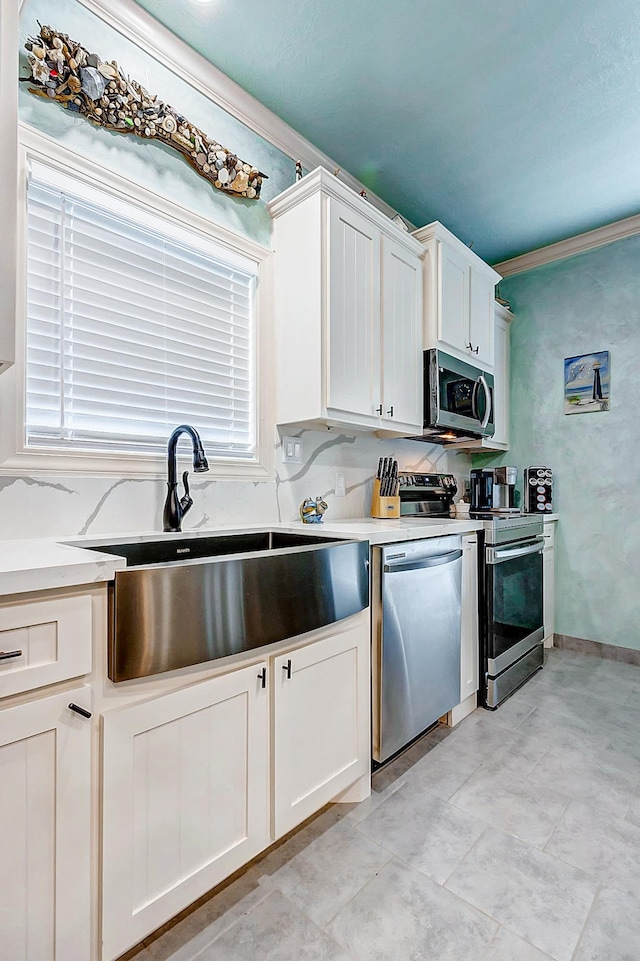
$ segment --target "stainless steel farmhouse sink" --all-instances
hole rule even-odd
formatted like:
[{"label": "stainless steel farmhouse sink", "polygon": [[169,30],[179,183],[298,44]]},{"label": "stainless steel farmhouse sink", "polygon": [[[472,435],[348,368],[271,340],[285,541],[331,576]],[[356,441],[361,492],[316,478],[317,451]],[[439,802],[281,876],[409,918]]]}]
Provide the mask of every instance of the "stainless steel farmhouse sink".
[{"label": "stainless steel farmhouse sink", "polygon": [[108,675],[115,682],[152,675],[251,650],[331,624],[368,607],[368,543],[340,540],[320,536],[268,531],[191,537],[165,537],[141,542],[93,544],[90,549],[126,557],[127,568],[117,572],[110,588],[110,610]]}]

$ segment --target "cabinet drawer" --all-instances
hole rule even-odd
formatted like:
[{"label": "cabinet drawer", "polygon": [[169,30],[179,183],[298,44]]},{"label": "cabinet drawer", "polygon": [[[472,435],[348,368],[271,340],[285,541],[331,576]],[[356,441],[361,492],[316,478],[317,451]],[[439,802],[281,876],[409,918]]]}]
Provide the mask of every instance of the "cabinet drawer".
[{"label": "cabinet drawer", "polygon": [[86,595],[62,597],[0,605],[0,698],[89,673],[91,669],[91,598]]}]

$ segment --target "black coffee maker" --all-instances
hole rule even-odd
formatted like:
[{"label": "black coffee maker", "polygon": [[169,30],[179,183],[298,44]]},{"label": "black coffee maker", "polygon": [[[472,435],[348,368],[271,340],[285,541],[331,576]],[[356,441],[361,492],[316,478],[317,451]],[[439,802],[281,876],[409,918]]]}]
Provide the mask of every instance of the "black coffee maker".
[{"label": "black coffee maker", "polygon": [[470,513],[518,513],[520,509],[515,506],[515,487],[517,479],[517,468],[509,466],[495,468],[473,469],[470,473]]}]

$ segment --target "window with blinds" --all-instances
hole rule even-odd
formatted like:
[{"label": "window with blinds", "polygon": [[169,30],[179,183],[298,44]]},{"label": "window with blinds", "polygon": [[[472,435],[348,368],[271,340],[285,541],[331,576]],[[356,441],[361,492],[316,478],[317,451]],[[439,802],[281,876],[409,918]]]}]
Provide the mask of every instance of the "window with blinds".
[{"label": "window with blinds", "polygon": [[40,163],[31,162],[27,200],[26,447],[139,454],[165,452],[168,435],[184,421],[197,428],[208,455],[252,459],[256,451],[255,292],[257,265],[234,252],[198,237],[198,242],[180,225],[135,208]]}]

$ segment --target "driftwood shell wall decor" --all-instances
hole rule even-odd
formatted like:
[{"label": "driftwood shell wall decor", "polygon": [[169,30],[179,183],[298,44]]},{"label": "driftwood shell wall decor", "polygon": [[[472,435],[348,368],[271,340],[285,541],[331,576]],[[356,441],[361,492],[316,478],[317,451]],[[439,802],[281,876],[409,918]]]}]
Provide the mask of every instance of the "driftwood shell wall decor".
[{"label": "driftwood shell wall decor", "polygon": [[69,110],[78,113],[100,126],[118,133],[134,135],[144,139],[161,141],[181,153],[197,172],[221,190],[251,199],[258,199],[265,174],[239,158],[207,135],[170,106],[145,90],[139,83],[129,78],[115,61],[107,62],[49,26],[40,26],[39,35],[26,41],[31,75],[25,82],[32,82],[31,93],[57,101]]}]

